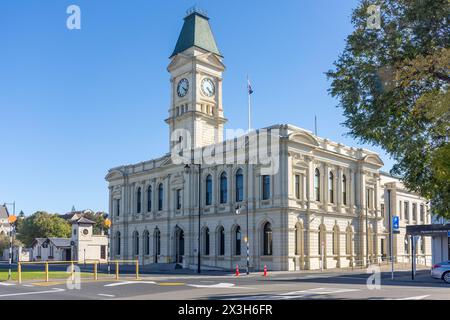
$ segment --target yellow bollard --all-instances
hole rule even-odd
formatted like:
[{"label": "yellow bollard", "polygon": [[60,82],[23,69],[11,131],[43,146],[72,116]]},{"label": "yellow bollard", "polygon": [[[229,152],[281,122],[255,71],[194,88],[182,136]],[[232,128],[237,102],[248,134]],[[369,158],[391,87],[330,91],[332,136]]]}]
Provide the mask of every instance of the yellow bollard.
[{"label": "yellow bollard", "polygon": [[21,272],[21,264],[22,263],[18,262],[18,283],[20,284],[22,283]]},{"label": "yellow bollard", "polygon": [[97,262],[94,262],[94,280],[98,280],[97,269]]},{"label": "yellow bollard", "polygon": [[44,281],[49,282],[49,271],[48,262],[45,262],[45,278],[46,280]]},{"label": "yellow bollard", "polygon": [[136,268],[136,279],[139,279],[139,260],[136,260],[135,264]]},{"label": "yellow bollard", "polygon": [[116,280],[120,279],[119,278],[119,264],[117,260],[116,262]]}]

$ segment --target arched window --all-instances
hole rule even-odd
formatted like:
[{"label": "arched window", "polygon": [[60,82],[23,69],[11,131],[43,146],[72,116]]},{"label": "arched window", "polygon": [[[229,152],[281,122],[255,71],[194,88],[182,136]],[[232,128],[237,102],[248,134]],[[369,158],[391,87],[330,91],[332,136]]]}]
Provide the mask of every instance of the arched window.
[{"label": "arched window", "polygon": [[330,203],[334,203],[334,175],[330,170],[329,174],[328,185],[329,197],[329,201]]},{"label": "arched window", "polygon": [[158,187],[158,210],[161,211],[163,210],[163,200],[164,192],[163,185],[161,182]]},{"label": "arched window", "polygon": [[268,256],[272,255],[272,245],[273,239],[271,223],[267,222],[264,224],[263,231],[263,255]]},{"label": "arched window", "polygon": [[206,186],[205,203],[207,205],[211,205],[212,201],[212,179],[211,175],[208,175],[206,179]]},{"label": "arched window", "polygon": [[316,201],[320,201],[320,173],[319,169],[316,168],[315,170],[314,185],[315,195],[315,199]]},{"label": "arched window", "polygon": [[352,255],[353,250],[352,245],[352,241],[353,237],[352,228],[349,226],[348,225],[346,232],[346,254],[348,255]]},{"label": "arched window", "polygon": [[116,255],[120,255],[121,253],[121,234],[120,232],[116,232]]},{"label": "arched window", "polygon": [[160,255],[161,251],[160,232],[159,228],[156,227],[154,233],[154,253],[156,256]]},{"label": "arched window", "polygon": [[145,230],[143,236],[143,240],[144,254],[146,255],[150,255],[150,238],[148,230]]},{"label": "arched window", "polygon": [[301,223],[297,223],[295,226],[295,255],[302,255],[303,253],[303,227]]},{"label": "arched window", "polygon": [[244,192],[243,177],[242,169],[239,169],[236,173],[236,202],[240,202],[243,201]]},{"label": "arched window", "polygon": [[203,230],[203,255],[208,256],[210,253],[210,235],[209,228],[205,227]]},{"label": "arched window", "polygon": [[262,178],[262,199],[265,200],[269,199],[270,197],[270,176],[268,175],[263,175]]},{"label": "arched window", "polygon": [[218,255],[220,256],[224,256],[225,254],[225,234],[224,227],[222,226],[220,226],[218,230],[217,238],[218,248]]},{"label": "arched window", "polygon": [[152,210],[152,188],[150,185],[147,190],[147,212],[151,212]]},{"label": "arched window", "polygon": [[227,202],[227,176],[225,172],[223,172],[220,177],[220,203],[222,204]]},{"label": "arched window", "polygon": [[319,255],[325,255],[326,253],[326,230],[324,225],[323,224],[319,226],[318,239],[318,251]]},{"label": "arched window", "polygon": [[136,230],[133,235],[133,249],[134,249],[133,251],[134,255],[139,255],[139,234]]},{"label": "arched window", "polygon": [[136,194],[137,199],[135,200],[137,200],[136,205],[136,211],[137,213],[141,213],[141,203],[142,197],[141,199],[142,195],[141,188],[139,187],[137,191],[137,196]]},{"label": "arched window", "polygon": [[340,231],[338,226],[336,224],[333,229],[333,248],[332,246],[333,255],[339,255],[340,247]]},{"label": "arched window", "polygon": [[423,224],[425,224],[426,223],[425,218],[425,213],[424,206],[422,203],[420,206],[420,219]]},{"label": "arched window", "polygon": [[237,226],[235,229],[235,244],[234,253],[236,256],[240,256],[241,254],[241,230],[240,226]]},{"label": "arched window", "polygon": [[346,205],[347,205],[347,182],[345,173],[342,177],[342,192],[343,204]]}]

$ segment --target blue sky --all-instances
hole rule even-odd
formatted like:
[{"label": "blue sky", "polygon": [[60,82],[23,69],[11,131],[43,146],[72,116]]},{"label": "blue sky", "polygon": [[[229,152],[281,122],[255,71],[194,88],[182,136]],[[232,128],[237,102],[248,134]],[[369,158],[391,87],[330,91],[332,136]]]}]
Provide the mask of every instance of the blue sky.
[{"label": "blue sky", "polygon": [[[0,203],[16,201],[18,210],[29,214],[37,210],[62,213],[69,212],[73,205],[78,209],[108,210],[107,184],[104,179],[109,168],[159,157],[168,151],[168,128],[164,121],[168,114],[169,100],[169,75],[166,69],[181,28],[185,11],[194,4],[207,10],[215,37],[227,67],[223,84],[223,101],[225,115],[229,121],[226,128],[246,128],[247,118],[246,74],[250,75],[254,91],[252,127],[257,128],[277,123],[290,123],[310,130],[314,130],[314,115],[318,116],[318,132],[320,136],[352,146],[363,146],[379,152],[385,164],[384,170],[389,170],[393,164],[380,148],[361,145],[345,134],[348,130],[340,125],[344,120],[341,109],[336,108],[337,102],[328,95],[329,83],[324,74],[343,50],[346,36],[351,33],[350,13],[357,4],[356,0],[337,1],[331,0],[250,1],[232,0],[222,1],[204,0],[200,1],[174,0],[168,1],[126,0],[55,0],[41,1],[9,0],[0,3],[0,37],[2,44],[0,64]],[[81,7],[81,30],[67,30],[66,25],[66,9],[71,3]]]}]

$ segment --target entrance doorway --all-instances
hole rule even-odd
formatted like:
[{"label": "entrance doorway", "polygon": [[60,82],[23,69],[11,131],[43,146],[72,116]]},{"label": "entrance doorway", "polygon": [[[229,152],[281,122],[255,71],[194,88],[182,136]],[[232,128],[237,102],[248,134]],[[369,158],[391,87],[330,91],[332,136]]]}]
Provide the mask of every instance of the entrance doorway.
[{"label": "entrance doorway", "polygon": [[181,263],[183,262],[184,250],[184,232],[181,228],[177,227],[176,226],[175,237],[175,262],[177,263]]}]

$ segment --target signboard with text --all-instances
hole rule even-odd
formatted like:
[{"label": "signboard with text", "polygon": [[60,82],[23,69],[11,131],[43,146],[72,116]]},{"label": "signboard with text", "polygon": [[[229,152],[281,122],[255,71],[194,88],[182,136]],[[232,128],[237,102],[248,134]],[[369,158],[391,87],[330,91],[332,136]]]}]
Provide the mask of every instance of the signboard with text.
[{"label": "signboard with text", "polygon": [[392,229],[393,233],[400,233],[400,221],[399,216],[393,216],[392,219]]}]

